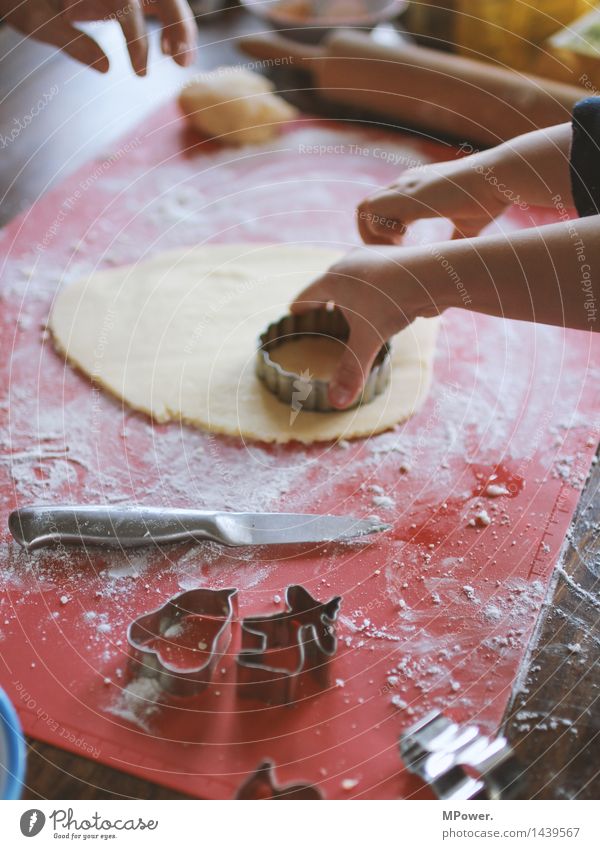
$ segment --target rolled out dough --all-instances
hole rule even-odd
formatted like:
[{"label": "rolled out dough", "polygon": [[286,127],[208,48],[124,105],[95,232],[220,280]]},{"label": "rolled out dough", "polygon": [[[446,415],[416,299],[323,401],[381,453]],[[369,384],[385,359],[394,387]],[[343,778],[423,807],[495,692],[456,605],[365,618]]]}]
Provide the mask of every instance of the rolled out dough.
[{"label": "rolled out dough", "polygon": [[269,323],[283,316],[297,293],[339,256],[339,252],[306,246],[248,244],[244,245],[215,245],[169,252],[137,265],[97,272],[64,288],[57,297],[48,323],[57,348],[95,381],[135,409],[150,414],[156,422],[181,421],[215,432],[268,442],[307,442],[364,436],[383,431],[411,415],[422,405],[430,385],[437,326],[436,319],[419,319],[393,339],[391,383],[386,391],[371,403],[348,412],[316,413],[304,411],[293,417],[289,406],[274,397],[254,374],[257,338]]}]

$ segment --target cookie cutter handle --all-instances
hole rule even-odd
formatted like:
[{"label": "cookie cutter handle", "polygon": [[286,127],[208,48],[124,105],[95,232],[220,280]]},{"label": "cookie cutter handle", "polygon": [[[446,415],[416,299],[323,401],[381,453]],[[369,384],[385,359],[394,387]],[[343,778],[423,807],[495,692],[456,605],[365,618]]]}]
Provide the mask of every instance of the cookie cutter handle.
[{"label": "cookie cutter handle", "polygon": [[28,551],[54,544],[98,545],[117,549],[147,547],[162,543],[170,543],[191,540],[207,540],[224,541],[217,514],[212,512],[145,507],[90,505],[75,506],[28,506],[12,512],[9,517],[9,529],[15,540]]}]

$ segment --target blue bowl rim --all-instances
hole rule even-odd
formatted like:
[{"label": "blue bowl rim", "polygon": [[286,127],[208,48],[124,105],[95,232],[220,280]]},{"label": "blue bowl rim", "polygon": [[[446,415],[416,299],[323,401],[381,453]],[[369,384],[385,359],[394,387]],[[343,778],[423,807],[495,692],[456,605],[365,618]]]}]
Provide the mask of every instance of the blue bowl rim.
[{"label": "blue bowl rim", "polygon": [[25,739],[15,710],[6,693],[0,687],[0,734],[4,734],[6,739],[8,755],[8,763],[5,767],[7,779],[5,786],[1,790],[1,798],[8,800],[20,799],[25,775],[26,753]]}]

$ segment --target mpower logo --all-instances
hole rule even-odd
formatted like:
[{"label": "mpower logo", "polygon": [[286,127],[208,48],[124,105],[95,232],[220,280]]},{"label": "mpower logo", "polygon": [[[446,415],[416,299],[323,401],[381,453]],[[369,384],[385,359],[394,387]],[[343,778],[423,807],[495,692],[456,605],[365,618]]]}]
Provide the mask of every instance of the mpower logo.
[{"label": "mpower logo", "polygon": [[23,835],[27,837],[33,837],[38,835],[42,830],[46,822],[46,818],[43,812],[38,809],[30,809],[23,813],[20,820],[20,828]]}]

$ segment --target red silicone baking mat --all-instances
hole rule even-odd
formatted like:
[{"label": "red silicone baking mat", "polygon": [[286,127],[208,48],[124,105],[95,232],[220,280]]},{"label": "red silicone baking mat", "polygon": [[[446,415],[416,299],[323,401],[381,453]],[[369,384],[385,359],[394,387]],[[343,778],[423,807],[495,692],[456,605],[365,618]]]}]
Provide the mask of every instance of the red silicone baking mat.
[{"label": "red silicone baking mat", "polygon": [[[458,720],[479,722],[489,733],[497,728],[546,591],[598,438],[600,351],[590,335],[449,311],[442,321],[431,394],[423,409],[408,422],[372,439],[334,445],[272,447],[214,436],[177,425],[157,426],[97,391],[54,353],[41,328],[57,289],[84,272],[145,258],[163,249],[212,241],[308,242],[345,247],[358,243],[352,211],[357,201],[409,165],[454,155],[451,148],[309,119],[298,121],[270,146],[227,150],[202,143],[185,131],[174,109],[165,109],[101,159],[80,170],[2,232],[1,483],[3,526],[10,508],[29,503],[84,502],[139,503],[233,509],[305,510],[382,516],[394,529],[364,545],[330,545],[310,552],[220,548],[213,544],[134,554],[22,552],[3,530],[0,575],[0,682],[16,704],[28,734],[194,795],[227,798],[265,756],[275,760],[281,781],[301,779],[316,783],[328,797],[399,797],[427,793],[404,770],[396,748],[400,731],[435,706]],[[338,652],[331,665],[331,687],[290,707],[266,707],[236,695],[233,657],[239,634],[209,689],[191,702],[165,705],[155,691],[129,678],[125,637],[129,621],[179,590],[195,587],[238,587],[241,614],[280,611],[286,585],[301,582],[319,600],[342,595]],[[511,228],[552,219],[551,213],[521,212],[508,214],[497,226]],[[444,222],[425,222],[412,229],[412,240],[433,240],[449,232]],[[489,482],[504,486],[509,495],[483,495]],[[483,509],[492,521],[487,527],[469,523]]]}]

